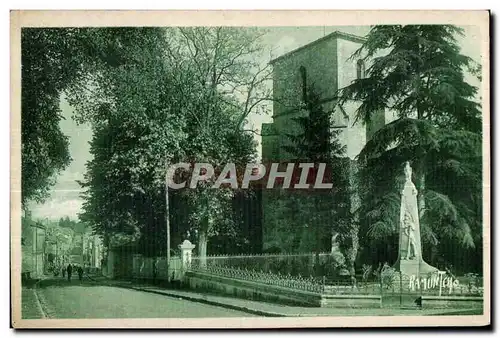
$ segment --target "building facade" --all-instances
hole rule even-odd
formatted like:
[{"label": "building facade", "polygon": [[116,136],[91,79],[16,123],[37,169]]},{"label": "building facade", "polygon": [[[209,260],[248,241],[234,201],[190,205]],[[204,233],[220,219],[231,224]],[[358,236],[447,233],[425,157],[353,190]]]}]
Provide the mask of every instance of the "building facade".
[{"label": "building facade", "polygon": [[[389,120],[387,112],[380,112],[373,115],[371,123],[365,124],[356,120],[356,103],[349,102],[341,106],[337,102],[336,98],[338,90],[351,84],[353,80],[364,77],[369,62],[360,57],[352,57],[364,41],[364,38],[340,32],[334,32],[277,58],[271,61],[273,68],[273,122],[262,125],[262,158],[264,163],[271,162],[283,162],[293,160],[293,156],[285,150],[290,141],[288,135],[297,133],[299,127],[293,119],[307,112],[296,109],[300,104],[305,92],[312,86],[315,92],[319,94],[325,111],[329,112],[331,119],[331,127],[339,131],[338,136],[341,142],[345,147],[345,156],[353,161],[373,134]],[[276,240],[276,218],[272,215],[276,208],[273,202],[281,192],[266,190],[263,193],[263,244],[264,250],[281,245]],[[298,229],[291,229],[297,232],[297,237],[302,237],[301,233],[307,234],[307,229]],[[280,217],[286,218],[287,214]],[[291,245],[301,245],[297,243]]]}]

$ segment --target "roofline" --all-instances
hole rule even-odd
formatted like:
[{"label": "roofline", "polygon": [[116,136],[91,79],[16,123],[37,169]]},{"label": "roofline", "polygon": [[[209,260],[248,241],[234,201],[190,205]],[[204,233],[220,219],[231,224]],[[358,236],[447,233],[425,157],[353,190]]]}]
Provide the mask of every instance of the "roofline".
[{"label": "roofline", "polygon": [[270,61],[269,64],[274,64],[274,63],[290,56],[293,54],[311,46],[332,38],[342,38],[351,41],[360,43],[364,43],[366,40],[366,38],[359,36],[351,34],[338,31],[335,31],[319,39],[313,41],[307,44],[297,48],[278,57]]},{"label": "roofline", "polygon": [[46,229],[46,226],[42,224],[35,221],[34,220],[34,224],[33,222],[30,226],[42,229]]}]

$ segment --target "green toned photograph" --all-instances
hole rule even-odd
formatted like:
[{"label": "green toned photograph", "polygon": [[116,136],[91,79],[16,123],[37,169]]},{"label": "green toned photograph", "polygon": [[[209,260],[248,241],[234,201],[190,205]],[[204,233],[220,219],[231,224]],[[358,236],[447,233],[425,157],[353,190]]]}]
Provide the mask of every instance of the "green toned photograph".
[{"label": "green toned photograph", "polygon": [[387,325],[389,316],[401,324],[443,318],[472,325],[489,324],[489,152],[489,106],[484,107],[489,55],[484,53],[484,41],[488,39],[487,15],[469,24],[384,24],[352,24],[269,25],[155,26],[132,25],[43,27],[19,26],[19,131],[19,148],[20,167],[10,169],[19,175],[19,213],[12,213],[12,226],[19,230],[12,240],[19,256],[12,278],[16,287],[14,327],[67,327],[72,320],[223,319],[230,328],[231,319],[250,318],[252,327],[260,327],[258,318],[275,317],[275,327],[288,327],[287,317],[309,318],[312,327],[316,318],[349,318],[357,327]]}]

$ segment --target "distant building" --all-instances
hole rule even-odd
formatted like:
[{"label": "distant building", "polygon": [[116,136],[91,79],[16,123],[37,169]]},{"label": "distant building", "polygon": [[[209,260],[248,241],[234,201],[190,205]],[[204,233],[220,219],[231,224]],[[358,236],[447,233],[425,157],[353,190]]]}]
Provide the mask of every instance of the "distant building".
[{"label": "distant building", "polygon": [[90,228],[81,227],[76,230],[73,236],[73,242],[69,257],[70,263],[92,268],[100,268],[103,255],[103,244],[101,239],[97,235],[93,234]]},{"label": "distant building", "polygon": [[37,278],[43,276],[45,259],[44,255],[45,251],[45,226],[29,219],[23,218],[22,221],[22,273],[29,274],[31,278]]},{"label": "distant building", "polygon": [[[337,90],[350,84],[355,79],[364,77],[368,66],[362,58],[350,58],[363,42],[365,38],[340,32],[334,32],[319,39],[281,56],[271,61],[273,68],[273,122],[262,125],[262,158],[264,162],[291,161],[295,159],[283,148],[289,141],[287,134],[297,133],[298,124],[291,119],[305,113],[290,108],[298,107],[305,92],[312,85],[320,96],[325,110],[331,113],[332,128],[339,129],[341,142],[346,146],[346,155],[349,159],[354,160],[366,143],[378,129],[386,123],[386,111],[375,114],[369,124],[365,125],[360,122],[355,122],[355,113],[356,107],[354,103],[348,103],[342,106],[337,103],[336,98]],[[265,249],[276,245],[273,235],[274,220],[271,216],[274,207],[272,201],[277,192],[263,190],[263,245]],[[292,216],[282,215],[283,219]],[[303,231],[301,228],[295,231]]]}]

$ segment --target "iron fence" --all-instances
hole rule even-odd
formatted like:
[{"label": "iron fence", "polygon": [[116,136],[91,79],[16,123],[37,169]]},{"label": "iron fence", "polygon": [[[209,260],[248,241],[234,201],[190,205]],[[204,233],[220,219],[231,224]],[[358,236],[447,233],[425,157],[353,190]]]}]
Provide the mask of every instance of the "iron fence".
[{"label": "iron fence", "polygon": [[192,257],[193,264],[201,264],[210,267],[222,267],[256,271],[260,271],[277,275],[288,275],[296,277],[303,276],[311,276],[319,278],[324,276],[329,279],[340,279],[342,274],[348,275],[347,270],[343,269],[344,264],[344,260],[343,256],[336,253],[301,253],[299,254],[268,254],[246,255],[220,255],[208,256],[203,258],[197,257]]},{"label": "iron fence", "polygon": [[210,264],[205,265],[199,260],[193,260],[190,266],[191,271],[201,272],[234,279],[238,279],[271,285],[317,293],[323,293],[325,289],[325,285],[321,281],[312,276],[307,277],[295,276],[289,274],[285,275],[263,271],[249,270],[245,268],[237,267],[227,267]]}]

